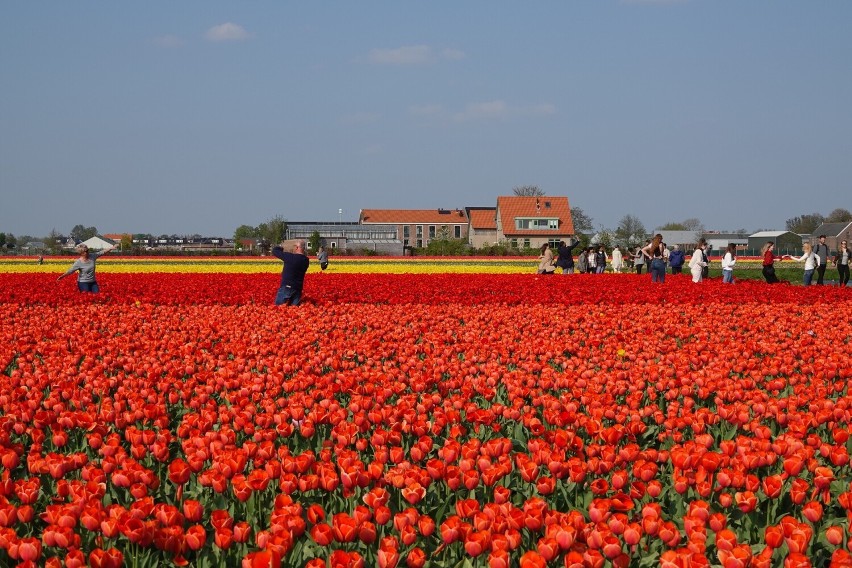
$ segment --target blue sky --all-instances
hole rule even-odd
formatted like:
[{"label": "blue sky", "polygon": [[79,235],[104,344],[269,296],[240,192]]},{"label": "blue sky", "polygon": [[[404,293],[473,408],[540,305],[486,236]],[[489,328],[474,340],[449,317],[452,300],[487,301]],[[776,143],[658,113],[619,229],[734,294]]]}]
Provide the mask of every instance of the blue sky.
[{"label": "blue sky", "polygon": [[230,236],[240,224],[256,225],[278,214],[292,221],[355,219],[362,208],[448,208],[491,205],[518,185],[536,185],[551,195],[565,195],[600,227],[614,228],[625,214],[635,215],[650,229],[667,222],[698,218],[710,229],[777,229],[795,215],[852,206],[852,1],[654,0],[568,0],[556,2],[217,2],[3,2],[0,25],[0,231],[41,236],[80,224],[104,231]]}]

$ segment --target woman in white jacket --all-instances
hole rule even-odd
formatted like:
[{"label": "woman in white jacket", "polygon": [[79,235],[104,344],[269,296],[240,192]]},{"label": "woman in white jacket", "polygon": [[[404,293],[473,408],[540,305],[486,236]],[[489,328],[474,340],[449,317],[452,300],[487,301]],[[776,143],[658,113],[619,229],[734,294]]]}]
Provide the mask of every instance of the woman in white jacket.
[{"label": "woman in white jacket", "polygon": [[803,282],[804,286],[810,286],[814,272],[820,265],[820,257],[814,253],[810,243],[803,243],[803,256],[797,257],[790,255],[785,255],[786,257],[799,262],[804,262],[804,269]]},{"label": "woman in white jacket", "polygon": [[690,259],[689,265],[693,282],[696,283],[701,282],[703,278],[702,273],[702,268],[708,264],[704,259],[704,249],[706,245],[705,239],[701,238]]},{"label": "woman in white jacket", "polygon": [[733,268],[736,262],[736,245],[732,244],[729,244],[721,262],[723,278],[723,283],[733,283]]}]

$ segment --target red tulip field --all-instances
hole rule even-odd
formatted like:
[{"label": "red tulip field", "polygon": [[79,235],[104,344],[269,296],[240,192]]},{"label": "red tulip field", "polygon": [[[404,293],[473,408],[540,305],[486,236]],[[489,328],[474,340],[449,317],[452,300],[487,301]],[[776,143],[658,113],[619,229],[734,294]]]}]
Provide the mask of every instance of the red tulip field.
[{"label": "red tulip field", "polygon": [[662,285],[638,275],[416,274],[308,274],[301,307],[272,306],[279,275],[207,273],[99,274],[100,295],[82,294],[52,274],[0,273],[0,566],[113,567],[199,566],[402,567],[852,566],[852,438],[852,292],[848,289],[742,282],[732,285],[671,277]]}]

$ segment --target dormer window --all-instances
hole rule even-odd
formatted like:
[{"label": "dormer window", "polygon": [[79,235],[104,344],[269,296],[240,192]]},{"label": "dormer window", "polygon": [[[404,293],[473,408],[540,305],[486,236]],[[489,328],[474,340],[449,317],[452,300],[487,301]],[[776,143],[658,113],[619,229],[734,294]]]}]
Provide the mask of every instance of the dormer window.
[{"label": "dormer window", "polygon": [[558,230],[559,222],[558,218],[515,218],[515,228],[518,230]]}]

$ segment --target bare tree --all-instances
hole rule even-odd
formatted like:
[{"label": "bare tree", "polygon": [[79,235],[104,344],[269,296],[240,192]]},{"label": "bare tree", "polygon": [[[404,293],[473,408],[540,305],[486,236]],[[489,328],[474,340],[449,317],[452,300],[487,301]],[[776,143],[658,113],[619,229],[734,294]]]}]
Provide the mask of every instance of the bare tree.
[{"label": "bare tree", "polygon": [[580,234],[591,233],[593,230],[592,218],[587,215],[580,207],[571,207],[571,214],[575,233]]},{"label": "bare tree", "polygon": [[820,213],[813,213],[794,217],[786,221],[786,228],[790,231],[799,234],[812,234],[816,228],[824,222],[825,218]]},{"label": "bare tree", "polygon": [[824,222],[828,223],[832,223],[847,222],[852,221],[852,212],[846,209],[842,208],[836,208],[825,218]]},{"label": "bare tree", "polygon": [[525,196],[540,197],[545,195],[545,192],[536,185],[525,185],[521,186],[517,186],[513,188],[513,192],[515,196]]},{"label": "bare tree", "polygon": [[644,242],[647,237],[647,232],[642,222],[636,217],[632,215],[626,215],[620,220],[615,232],[618,241],[624,243],[629,247],[633,247]]}]

